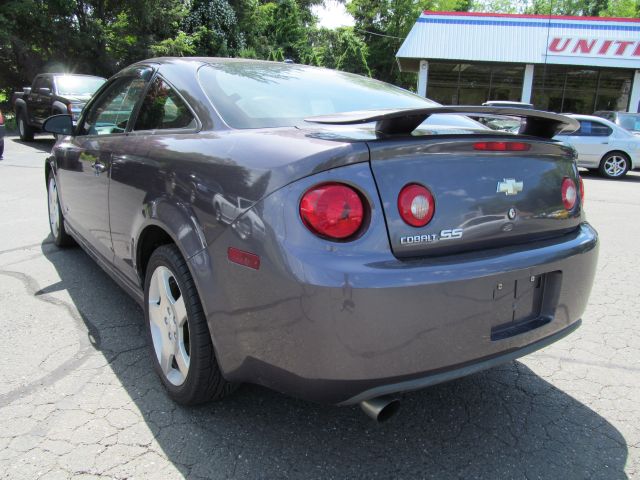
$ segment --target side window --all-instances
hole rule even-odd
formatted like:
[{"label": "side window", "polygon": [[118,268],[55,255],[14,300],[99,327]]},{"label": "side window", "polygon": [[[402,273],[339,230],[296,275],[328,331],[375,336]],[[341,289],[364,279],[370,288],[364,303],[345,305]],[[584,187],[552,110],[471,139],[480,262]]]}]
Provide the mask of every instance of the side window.
[{"label": "side window", "polygon": [[52,93],[53,91],[53,83],[51,77],[44,77],[42,80],[42,82],[39,87],[40,88],[49,88]]},{"label": "side window", "polygon": [[606,137],[612,134],[611,128],[605,125],[598,122],[591,121],[585,120],[580,120],[580,128],[575,132],[571,135],[578,136],[591,136]]},{"label": "side window", "polygon": [[125,132],[132,113],[145,88],[145,80],[138,77],[123,77],[116,80],[91,107],[87,113],[80,131],[80,135],[105,135]]},{"label": "side window", "polygon": [[36,77],[34,80],[32,87],[32,93],[37,93],[39,88],[44,86],[43,83],[43,77]]},{"label": "side window", "polygon": [[601,123],[597,122],[592,122],[591,133],[592,136],[606,137],[612,134],[612,132],[611,128]]},{"label": "side window", "polygon": [[171,129],[192,128],[196,127],[196,121],[190,110],[184,102],[169,85],[158,76],[154,81],[144,99],[138,115],[134,130],[138,131],[145,130]]}]

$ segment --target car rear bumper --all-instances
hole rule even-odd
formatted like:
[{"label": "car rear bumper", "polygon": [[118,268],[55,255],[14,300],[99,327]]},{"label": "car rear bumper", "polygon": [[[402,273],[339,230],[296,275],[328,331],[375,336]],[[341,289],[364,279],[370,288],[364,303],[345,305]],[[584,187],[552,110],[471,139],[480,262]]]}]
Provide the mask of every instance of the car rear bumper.
[{"label": "car rear bumper", "polygon": [[[586,222],[573,232],[548,240],[510,247],[436,258],[402,261],[390,256],[384,261],[363,262],[361,258],[342,257],[332,261],[330,255],[302,258],[295,248],[275,248],[268,239],[260,242],[262,263],[258,271],[228,263],[220,248],[190,259],[208,319],[219,363],[227,380],[261,384],[281,392],[313,401],[337,404],[353,403],[384,393],[415,389],[453,378],[518,357],[558,339],[576,326],[586,307],[596,268],[598,245],[597,233]],[[516,298],[518,288],[525,288],[532,277],[546,284],[536,298]],[[217,286],[203,295],[203,284]],[[512,322],[513,316],[520,316],[521,322]]]}]

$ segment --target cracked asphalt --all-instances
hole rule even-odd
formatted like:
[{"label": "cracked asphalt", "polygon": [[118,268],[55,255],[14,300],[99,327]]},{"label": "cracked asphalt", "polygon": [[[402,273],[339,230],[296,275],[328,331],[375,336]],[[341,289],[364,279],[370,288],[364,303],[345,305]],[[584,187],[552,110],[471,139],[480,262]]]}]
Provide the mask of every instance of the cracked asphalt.
[{"label": "cracked asphalt", "polygon": [[410,478],[607,479],[640,478],[640,234],[640,173],[631,173],[625,181],[613,182],[585,173],[587,215],[602,237],[597,278],[582,328],[568,338],[521,360],[479,374],[403,396],[400,413],[388,422],[377,426],[354,407],[318,406],[248,384],[224,402],[193,408],[180,408],[167,399],[149,361],[140,309],[80,248],[59,250],[51,242],[48,229],[43,163],[54,142],[44,135],[27,145],[8,137],[0,169],[0,478],[18,479],[265,478]]}]

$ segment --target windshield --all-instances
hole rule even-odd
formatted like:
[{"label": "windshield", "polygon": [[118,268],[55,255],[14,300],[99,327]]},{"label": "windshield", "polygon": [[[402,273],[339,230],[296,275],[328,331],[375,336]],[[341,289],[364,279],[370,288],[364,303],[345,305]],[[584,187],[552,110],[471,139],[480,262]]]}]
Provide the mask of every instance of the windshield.
[{"label": "windshield", "polygon": [[431,101],[389,84],[358,75],[326,69],[290,64],[247,62],[231,62],[205,66],[200,69],[199,80],[203,89],[226,123],[233,128],[257,128],[301,125],[306,117],[361,110],[400,108],[421,108],[439,105]]},{"label": "windshield", "polygon": [[640,114],[624,113],[619,113],[619,125],[628,130],[636,131],[640,131]]},{"label": "windshield", "polygon": [[86,76],[79,76],[65,75],[55,77],[58,95],[65,96],[75,95],[80,96],[91,96],[105,81],[105,79],[100,77]]}]

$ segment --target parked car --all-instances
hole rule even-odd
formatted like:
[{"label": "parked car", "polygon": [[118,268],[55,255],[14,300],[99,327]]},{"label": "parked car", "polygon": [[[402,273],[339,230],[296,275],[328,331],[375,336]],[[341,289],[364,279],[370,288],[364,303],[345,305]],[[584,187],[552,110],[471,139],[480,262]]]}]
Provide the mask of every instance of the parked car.
[{"label": "parked car", "polygon": [[570,144],[576,150],[578,166],[598,171],[607,178],[616,179],[623,178],[629,170],[640,168],[640,139],[625,129],[604,118],[594,116],[569,114],[568,116],[579,121],[581,127],[573,133],[559,135],[554,138]]},{"label": "parked car", "polygon": [[492,100],[484,103],[483,102],[483,106],[504,107],[522,108],[527,109],[532,109],[534,108],[533,104],[529,103],[513,101],[497,100]]},{"label": "parked car", "polygon": [[5,123],[4,117],[1,110],[0,113],[0,158],[3,158],[4,148],[5,125]]},{"label": "parked car", "polygon": [[104,78],[90,75],[62,74],[47,73],[36,76],[31,87],[25,87],[22,92],[15,92],[13,96],[13,103],[15,111],[18,129],[21,140],[28,141],[33,140],[34,134],[41,131],[44,120],[51,115],[60,114],[70,114],[75,121],[78,117],[82,109],[93,93],[105,82]]},{"label": "parked car", "polygon": [[[60,247],[76,241],[143,306],[152,361],[171,398],[186,405],[225,397],[241,382],[254,382],[304,399],[342,405],[359,403],[374,418],[388,418],[397,404],[389,395],[453,379],[520,357],[564,337],[579,326],[594,278],[598,244],[596,231],[584,220],[581,185],[572,149],[548,138],[561,129],[577,129],[577,121],[551,113],[509,108],[445,107],[388,84],[352,74],[301,65],[239,59],[167,58],[139,62],[112,77],[86,106],[75,128],[69,115],[51,116],[43,128],[61,136],[45,164],[51,235]],[[523,136],[491,131],[460,115],[476,112],[529,117]],[[248,218],[250,229],[233,227]]]},{"label": "parked car", "polygon": [[629,131],[635,135],[640,137],[640,113],[633,113],[614,111],[598,111],[594,113],[594,115],[608,120]]},{"label": "parked car", "polygon": [[[478,120],[484,125],[492,129],[506,132],[517,133],[521,127],[522,121],[520,118],[512,117],[499,116],[497,117],[483,117]],[[533,109],[533,105],[529,103],[510,101],[494,100],[492,101],[488,101],[482,104],[483,106],[496,107],[522,108],[527,109]]]}]

